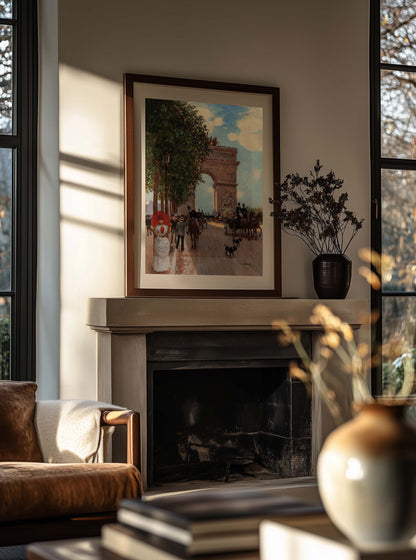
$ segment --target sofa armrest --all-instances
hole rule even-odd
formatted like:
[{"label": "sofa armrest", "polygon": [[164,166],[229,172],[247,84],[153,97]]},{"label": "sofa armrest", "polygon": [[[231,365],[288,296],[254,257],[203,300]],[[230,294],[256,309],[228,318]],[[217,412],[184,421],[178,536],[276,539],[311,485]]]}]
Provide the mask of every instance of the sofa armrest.
[{"label": "sofa armrest", "polygon": [[108,411],[103,411],[102,416],[102,424],[110,426],[126,425],[127,429],[127,462],[134,465],[140,470],[141,465],[140,448],[140,420],[139,413],[131,410],[110,410]]},{"label": "sofa armrest", "polygon": [[35,425],[44,461],[54,463],[89,462],[93,463],[105,461],[110,434],[115,428],[101,422],[105,411],[123,412],[127,409],[112,404],[87,400],[51,400],[37,402],[35,412]]}]

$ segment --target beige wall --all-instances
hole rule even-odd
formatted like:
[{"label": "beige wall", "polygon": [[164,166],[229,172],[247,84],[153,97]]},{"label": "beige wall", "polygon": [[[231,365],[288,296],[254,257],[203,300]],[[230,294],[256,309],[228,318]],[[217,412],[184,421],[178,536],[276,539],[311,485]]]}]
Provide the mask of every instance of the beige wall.
[{"label": "beige wall", "polygon": [[[369,245],[370,166],[369,159],[368,0],[314,0],[259,0],[255,2],[244,0],[123,0],[117,2],[107,0],[60,0],[59,27],[60,97],[61,287],[61,397],[95,397],[95,334],[85,326],[87,297],[124,295],[123,275],[122,86],[122,77],[125,72],[275,86],[281,90],[281,158],[282,176],[293,171],[306,172],[318,158],[344,180],[350,196],[350,206],[366,219],[366,226],[358,235],[349,252],[354,271],[349,298],[368,298],[368,288],[358,275],[357,248]],[[283,296],[315,297],[312,284],[311,255],[297,238],[283,236]]]}]

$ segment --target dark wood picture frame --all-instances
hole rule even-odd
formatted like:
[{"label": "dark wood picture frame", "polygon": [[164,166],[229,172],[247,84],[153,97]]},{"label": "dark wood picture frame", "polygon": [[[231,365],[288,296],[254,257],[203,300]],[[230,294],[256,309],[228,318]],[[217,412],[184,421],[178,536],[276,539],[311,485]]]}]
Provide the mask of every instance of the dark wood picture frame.
[{"label": "dark wood picture frame", "polygon": [[[279,88],[133,74],[124,74],[124,170],[125,226],[125,288],[127,297],[159,297],[242,298],[281,297],[281,240],[279,223],[270,214],[272,207],[268,201],[269,197],[275,199],[279,197],[280,167]],[[191,276],[167,273],[148,272],[149,265],[146,261],[146,233],[145,219],[146,209],[152,205],[153,211],[160,211],[160,205],[169,215],[173,215],[171,202],[166,193],[166,204],[155,196],[155,202],[145,201],[146,129],[146,107],[149,99],[155,103],[182,103],[186,105],[232,110],[240,109],[247,120],[251,111],[261,118],[261,128],[255,131],[260,139],[260,148],[248,148],[261,152],[261,169],[253,170],[252,177],[261,182],[262,220],[255,239],[261,238],[261,273],[234,275],[208,272]],[[219,259],[229,267],[239,260],[233,255],[224,253],[224,247],[234,245],[236,239],[227,227],[233,204],[237,204],[237,170],[234,183],[213,183],[214,200],[218,200],[218,192],[223,198],[216,213],[225,234],[221,253],[222,240],[217,242]],[[209,137],[210,154],[220,150],[238,153],[238,149],[227,146],[217,141],[216,133],[219,129],[212,128],[214,135]],[[240,134],[227,134],[231,144],[240,146],[243,131],[235,129]],[[159,189],[168,191],[169,182],[165,160],[165,181]],[[218,116],[208,125],[220,127],[224,121]],[[250,236],[247,232],[247,238],[240,242],[249,247]],[[158,183],[155,178],[152,190],[158,192]],[[248,132],[252,134],[253,122],[249,121]],[[235,160],[233,164],[236,170],[240,162]],[[160,175],[163,182],[163,167]],[[236,230],[238,236],[245,235]]]}]

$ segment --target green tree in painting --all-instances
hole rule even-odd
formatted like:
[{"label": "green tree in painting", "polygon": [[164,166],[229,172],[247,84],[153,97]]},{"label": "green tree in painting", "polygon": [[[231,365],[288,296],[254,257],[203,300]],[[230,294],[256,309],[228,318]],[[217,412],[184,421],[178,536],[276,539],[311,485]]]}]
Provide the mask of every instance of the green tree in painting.
[{"label": "green tree in painting", "polygon": [[153,192],[154,202],[153,208],[156,212],[158,198],[161,202],[163,210],[168,213],[175,211],[179,205],[184,203],[201,178],[201,166],[210,151],[209,136],[202,116],[198,114],[197,109],[191,103],[168,100],[146,99],[146,189]]}]

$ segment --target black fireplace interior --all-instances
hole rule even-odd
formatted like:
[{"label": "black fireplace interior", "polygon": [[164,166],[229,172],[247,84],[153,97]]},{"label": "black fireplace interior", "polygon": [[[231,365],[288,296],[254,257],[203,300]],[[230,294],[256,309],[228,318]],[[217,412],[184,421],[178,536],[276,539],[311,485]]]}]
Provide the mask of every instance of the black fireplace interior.
[{"label": "black fireplace interior", "polygon": [[[188,480],[220,480],[227,481],[247,477],[266,478],[308,476],[311,470],[311,405],[310,398],[303,384],[289,376],[290,350],[280,348],[273,333],[256,333],[239,333],[239,352],[224,352],[225,335],[230,343],[229,333],[203,333],[189,333],[192,340],[181,346],[178,357],[177,335],[166,333],[163,340],[149,338],[148,357],[157,359],[148,361],[149,481],[154,484]],[[264,346],[271,343],[271,350],[264,352]],[[253,355],[256,340],[261,343]],[[188,351],[192,343],[196,344],[193,352]],[[160,347],[164,349],[161,361]],[[203,348],[196,343],[203,341]]]}]

